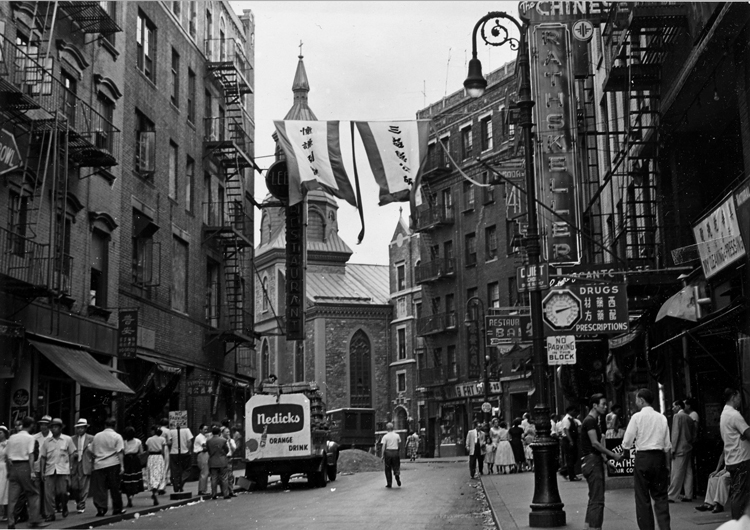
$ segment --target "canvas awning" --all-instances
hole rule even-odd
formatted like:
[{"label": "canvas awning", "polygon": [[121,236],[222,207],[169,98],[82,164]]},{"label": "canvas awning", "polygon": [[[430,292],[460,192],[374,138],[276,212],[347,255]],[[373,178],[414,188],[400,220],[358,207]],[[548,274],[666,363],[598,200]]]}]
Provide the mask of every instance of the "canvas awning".
[{"label": "canvas awning", "polygon": [[84,387],[130,394],[135,393],[127,385],[109,372],[108,368],[100,363],[85,351],[37,341],[29,340],[30,344],[70,377]]}]

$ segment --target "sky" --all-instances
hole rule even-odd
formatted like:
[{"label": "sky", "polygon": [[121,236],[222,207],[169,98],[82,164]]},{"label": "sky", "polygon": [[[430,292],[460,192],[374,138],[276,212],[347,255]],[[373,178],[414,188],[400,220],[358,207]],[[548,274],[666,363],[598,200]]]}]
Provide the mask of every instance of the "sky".
[{"label": "sky", "polygon": [[[349,120],[414,120],[418,111],[461,89],[471,54],[471,36],[475,23],[490,11],[506,11],[516,17],[518,2],[426,1],[395,1],[231,1],[235,13],[250,8],[255,16],[255,151],[257,164],[264,170],[273,162],[273,120],[283,119],[293,103],[292,85],[302,42],[302,53],[311,90],[308,95],[309,106],[319,120],[339,120],[343,160],[350,179],[355,178]],[[398,223],[400,206],[408,223],[409,203],[396,203],[378,207],[378,191],[359,137],[355,134],[355,154],[365,216],[365,238],[358,246],[357,237],[361,226],[357,209],[339,199],[339,234],[354,252],[349,262],[388,265],[388,244]],[[485,74],[514,59],[516,53],[507,47],[497,48],[485,45],[479,36],[478,52]],[[263,175],[255,174],[256,197],[261,201],[267,194]],[[256,217],[256,246],[260,240],[258,232],[261,216]]]}]

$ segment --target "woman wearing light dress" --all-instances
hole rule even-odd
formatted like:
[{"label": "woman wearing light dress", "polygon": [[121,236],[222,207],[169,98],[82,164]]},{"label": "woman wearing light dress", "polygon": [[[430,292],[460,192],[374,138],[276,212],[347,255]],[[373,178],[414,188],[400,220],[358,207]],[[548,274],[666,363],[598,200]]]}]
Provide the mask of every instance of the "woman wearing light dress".
[{"label": "woman wearing light dress", "polygon": [[8,489],[8,481],[7,468],[5,456],[7,441],[9,437],[9,431],[4,425],[0,425],[0,505],[2,505],[2,517],[0,520],[7,521]]},{"label": "woman wearing light dress", "polygon": [[526,461],[526,469],[532,471],[534,470],[533,453],[532,449],[530,444],[531,444],[536,436],[536,432],[534,424],[530,424],[525,431],[523,436],[524,450]]},{"label": "woman wearing light dress", "polygon": [[149,454],[147,464],[148,487],[152,492],[152,497],[154,506],[159,504],[157,496],[160,484],[163,480],[166,472],[166,461],[168,457],[166,454],[166,439],[161,434],[160,426],[155,425],[151,427],[151,435],[146,441],[146,448]]},{"label": "woman wearing light dress", "polygon": [[501,421],[496,435],[497,441],[497,445],[495,453],[495,459],[494,463],[498,470],[504,474],[508,473],[515,468],[516,462],[510,442],[510,437],[507,425],[504,421]]},{"label": "woman wearing light dress", "polygon": [[496,443],[493,434],[493,430],[497,429],[497,419],[493,417],[491,424],[488,435],[486,439],[490,441],[486,444],[486,453],[483,461],[487,464],[488,474],[493,474],[493,469],[495,462]]}]

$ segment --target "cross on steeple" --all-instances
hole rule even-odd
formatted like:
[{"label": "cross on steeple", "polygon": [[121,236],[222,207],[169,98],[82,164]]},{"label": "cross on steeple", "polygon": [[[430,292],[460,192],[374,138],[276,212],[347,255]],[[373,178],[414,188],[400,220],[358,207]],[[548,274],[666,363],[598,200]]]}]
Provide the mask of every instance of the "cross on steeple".
[{"label": "cross on steeple", "polygon": [[300,51],[299,58],[303,58],[302,53],[302,49],[303,43],[300,39],[300,43],[299,45]]}]

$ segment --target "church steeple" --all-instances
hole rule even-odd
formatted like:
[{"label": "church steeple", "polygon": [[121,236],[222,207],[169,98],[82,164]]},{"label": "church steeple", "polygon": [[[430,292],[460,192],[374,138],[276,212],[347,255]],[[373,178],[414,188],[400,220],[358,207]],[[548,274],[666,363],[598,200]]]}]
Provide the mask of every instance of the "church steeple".
[{"label": "church steeple", "polygon": [[315,115],[308,105],[308,93],[310,89],[301,51],[302,43],[300,43],[300,54],[292,88],[294,95],[294,99],[293,106],[284,118],[286,120],[317,120]]}]

